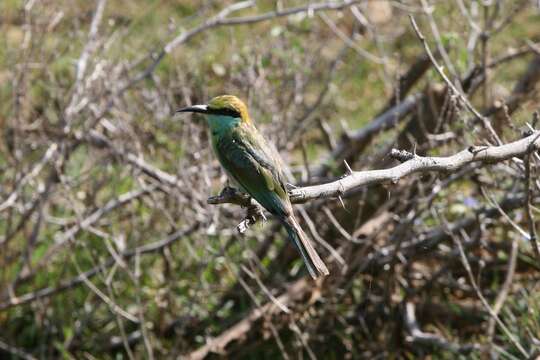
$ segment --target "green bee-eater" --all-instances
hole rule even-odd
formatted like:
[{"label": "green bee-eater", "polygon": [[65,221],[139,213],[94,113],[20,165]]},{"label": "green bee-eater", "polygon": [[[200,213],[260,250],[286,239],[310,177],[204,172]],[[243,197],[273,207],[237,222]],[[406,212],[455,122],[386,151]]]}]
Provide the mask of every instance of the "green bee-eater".
[{"label": "green bee-eater", "polygon": [[323,275],[327,275],[329,271],[311,244],[308,238],[299,225],[293,213],[291,203],[288,195],[280,157],[276,150],[270,146],[254,125],[243,102],[235,96],[225,95],[213,98],[207,105],[196,105],[180,109],[176,112],[191,112],[204,114],[209,125],[212,147],[219,161],[232,182],[238,185],[241,191],[247,193],[268,211],[277,217],[287,230],[289,237],[300,252],[310,274],[314,278]]}]

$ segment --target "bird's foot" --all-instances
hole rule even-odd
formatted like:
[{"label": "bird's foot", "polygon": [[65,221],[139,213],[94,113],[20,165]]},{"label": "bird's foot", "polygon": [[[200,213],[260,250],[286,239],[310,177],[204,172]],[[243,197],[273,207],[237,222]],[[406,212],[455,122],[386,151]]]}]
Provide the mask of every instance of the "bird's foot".
[{"label": "bird's foot", "polygon": [[237,231],[242,235],[246,233],[246,232],[252,224],[251,221],[253,220],[249,218],[246,218],[240,222],[237,226]]},{"label": "bird's foot", "polygon": [[266,217],[261,206],[251,199],[249,195],[235,188],[226,185],[222,190],[219,195],[210,197],[206,200],[208,204],[216,204],[231,203],[245,207],[247,212],[245,217],[237,226],[237,230],[240,234],[244,234],[249,228],[260,220],[267,221]]},{"label": "bird's foot", "polygon": [[261,220],[266,223],[267,219],[264,213],[262,207],[257,204],[252,204],[247,207],[247,213],[245,218],[237,225],[237,229],[240,234],[244,234],[248,229],[250,227],[256,223]]}]

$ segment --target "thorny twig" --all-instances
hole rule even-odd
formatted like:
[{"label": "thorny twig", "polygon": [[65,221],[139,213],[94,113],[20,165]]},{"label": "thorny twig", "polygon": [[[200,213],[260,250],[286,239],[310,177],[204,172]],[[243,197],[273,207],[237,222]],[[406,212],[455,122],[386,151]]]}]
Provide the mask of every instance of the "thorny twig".
[{"label": "thorny twig", "polygon": [[[468,164],[478,162],[486,165],[525,155],[540,147],[540,131],[536,131],[527,137],[504,145],[496,146],[471,147],[449,157],[425,157],[412,154],[402,150],[392,150],[390,156],[405,162],[392,168],[380,170],[355,171],[341,179],[325,184],[296,188],[289,191],[291,202],[298,203],[324,198],[336,198],[340,196],[344,196],[362,186],[377,184],[388,182],[396,183],[401,178],[415,173],[436,172],[452,172]],[[236,194],[232,194],[225,197],[210,197],[209,204],[233,203],[243,205],[247,205],[246,200]]]}]

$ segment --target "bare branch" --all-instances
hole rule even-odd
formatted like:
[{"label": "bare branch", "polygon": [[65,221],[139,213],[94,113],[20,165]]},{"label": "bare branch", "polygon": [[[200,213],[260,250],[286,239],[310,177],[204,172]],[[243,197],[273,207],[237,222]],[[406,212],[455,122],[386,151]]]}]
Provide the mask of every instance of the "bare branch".
[{"label": "bare branch", "polygon": [[130,87],[135,83],[149,76],[166,55],[182,44],[186,42],[195,36],[209,29],[225,26],[246,25],[266,21],[277,18],[289,16],[300,13],[307,13],[311,14],[319,11],[330,10],[341,10],[361,1],[359,0],[346,0],[343,2],[324,2],[269,12],[263,14],[243,17],[227,18],[229,14],[252,5],[252,1],[245,1],[237,4],[233,4],[216,15],[195,28],[181,33],[163,47],[161,51],[154,57],[152,63],[144,70],[133,78],[126,87]]},{"label": "bare branch", "polygon": [[[495,314],[499,314],[503,306],[506,301],[511,289],[514,279],[517,261],[519,247],[517,237],[514,237],[512,240],[510,256],[508,261],[506,275],[505,280],[499,292],[493,305],[493,310]],[[492,317],[490,317],[488,325],[488,337],[492,340],[495,332],[495,319]]]},{"label": "bare branch", "polygon": [[[386,182],[396,182],[403,177],[418,172],[422,173],[432,171],[443,172],[454,171],[470,163],[479,162],[486,164],[503,161],[515,157],[520,157],[540,147],[540,131],[535,131],[532,135],[517,141],[503,145],[487,147],[472,147],[449,157],[424,157],[412,154],[412,158],[404,163],[392,168],[379,170],[361,171],[354,172],[350,175],[336,181],[325,184],[294,189],[290,191],[291,201],[297,203],[322,198],[344,196],[362,186]],[[391,155],[399,158],[399,154],[404,153],[393,149]]]},{"label": "bare branch", "polygon": [[[388,169],[361,171],[355,171],[338,180],[325,184],[296,188],[289,191],[291,202],[296,203],[302,203],[316,199],[344,197],[363,186],[388,182],[395,183],[400,179],[414,173],[439,172],[450,172],[455,171],[471,163],[494,164],[515,157],[520,157],[537,150],[540,146],[540,131],[536,131],[527,137],[505,145],[477,147],[473,146],[454,155],[446,157],[429,157],[419,156],[402,150],[392,149],[390,156],[405,163]],[[236,192],[224,194],[208,198],[208,204],[232,203],[244,206],[248,205],[243,194]]]},{"label": "bare branch", "polygon": [[409,15],[410,20],[414,30],[422,43],[426,52],[431,60],[436,70],[454,94],[458,95],[460,99],[466,107],[477,119],[481,121],[483,125],[493,138],[499,145],[503,143],[491,125],[488,119],[479,112],[470,102],[467,98],[452,82],[446,75],[444,72],[443,67],[439,65],[427,43],[427,42],[424,36],[421,32],[413,16]]},{"label": "bare branch", "polygon": [[36,360],[37,358],[30,354],[20,349],[6,343],[1,339],[0,340],[0,350],[2,350],[11,354],[14,356],[27,360]]},{"label": "bare branch", "polygon": [[[270,301],[264,305],[255,309],[242,320],[215,338],[207,340],[207,344],[192,352],[186,355],[185,359],[194,360],[204,359],[210,352],[219,353],[224,353],[228,344],[238,339],[244,338],[251,330],[257,321],[268,315],[280,313],[281,309],[274,302]],[[289,286],[284,294],[280,296],[276,299],[282,306],[286,306],[303,295],[307,291],[312,287],[310,282],[305,277]]]},{"label": "bare branch", "polygon": [[[464,251],[463,246],[459,237],[453,233],[449,231],[448,233],[452,238],[457,246],[459,250],[461,260],[464,267],[468,275],[469,280],[482,304],[486,309],[490,315],[505,334],[525,358],[529,358],[529,355],[522,345],[519,342],[515,335],[511,333],[508,328],[489,304],[486,299],[483,295],[475,280],[470,264]],[[446,224],[446,220],[443,219],[443,223]]]},{"label": "bare branch", "polygon": [[[110,257],[99,265],[89,270],[82,272],[77,276],[68,280],[61,281],[59,285],[55,287],[52,286],[33,291],[20,296],[12,297],[6,301],[0,302],[0,310],[4,310],[11,307],[29,303],[42,298],[48,297],[63,291],[74,287],[86,281],[100,272],[116,263],[115,257]],[[117,255],[126,260],[138,255],[149,254],[154,253],[193,233],[200,227],[201,223],[196,223],[186,228],[176,231],[163,239],[155,242],[140,246],[134,249],[129,249]]]},{"label": "bare branch", "polygon": [[319,177],[325,174],[330,168],[346,159],[352,154],[357,152],[370,138],[378,133],[395,125],[413,111],[418,102],[423,98],[423,94],[415,94],[409,96],[401,102],[374,119],[369,124],[353,133],[344,135],[345,139],[340,143],[336,149],[329,154],[321,161],[321,165],[313,172],[315,177]]},{"label": "bare branch", "polygon": [[450,342],[439,335],[425,332],[421,330],[416,319],[415,306],[413,302],[406,302],[403,313],[404,323],[410,335],[406,339],[407,342],[417,344],[424,346],[436,347],[445,349],[445,350],[457,353],[467,354],[475,350],[480,350],[480,346],[476,344],[468,344],[464,345]]},{"label": "bare branch", "polygon": [[22,188],[31,181],[41,172],[43,168],[47,163],[51,161],[56,154],[58,149],[58,143],[52,143],[45,152],[42,158],[33,167],[18,183],[16,188],[0,205],[0,213],[10,207],[14,205],[17,199]]},{"label": "bare branch", "polygon": [[93,50],[99,26],[102,20],[105,7],[107,0],[99,0],[97,4],[93,19],[91,23],[90,28],[88,35],[88,41],[85,46],[77,62],[77,68],[76,75],[75,86],[82,81],[87,67],[88,59],[91,54]]},{"label": "bare branch", "polygon": [[532,212],[532,208],[531,199],[534,197],[530,194],[532,193],[531,180],[531,154],[530,152],[526,154],[524,161],[525,163],[525,191],[526,195],[525,202],[525,211],[527,219],[529,230],[529,236],[532,248],[538,260],[540,260],[540,246],[539,246],[534,216]]}]

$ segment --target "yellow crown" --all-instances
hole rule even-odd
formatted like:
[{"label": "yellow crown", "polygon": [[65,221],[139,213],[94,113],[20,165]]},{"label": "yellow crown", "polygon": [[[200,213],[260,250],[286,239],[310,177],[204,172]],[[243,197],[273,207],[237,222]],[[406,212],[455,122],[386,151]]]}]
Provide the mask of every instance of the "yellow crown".
[{"label": "yellow crown", "polygon": [[225,109],[230,110],[239,114],[243,121],[250,122],[250,119],[246,105],[238,98],[232,95],[223,95],[212,98],[208,104],[208,108],[211,110],[221,110]]}]

